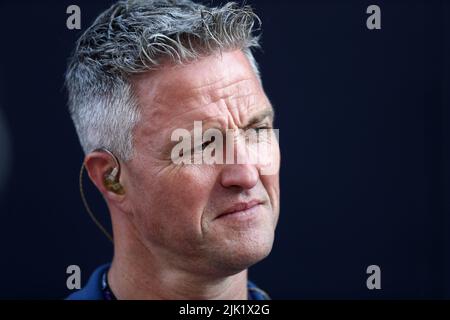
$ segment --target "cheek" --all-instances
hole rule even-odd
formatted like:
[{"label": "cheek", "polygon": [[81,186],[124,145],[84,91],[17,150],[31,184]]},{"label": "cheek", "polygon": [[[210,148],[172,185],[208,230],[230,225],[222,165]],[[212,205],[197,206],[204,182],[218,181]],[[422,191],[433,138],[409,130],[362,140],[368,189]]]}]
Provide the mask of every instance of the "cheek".
[{"label": "cheek", "polygon": [[135,215],[138,220],[136,222],[139,228],[144,228],[143,232],[148,233],[155,233],[158,237],[170,240],[170,237],[189,239],[198,237],[201,232],[201,221],[203,212],[208,202],[211,190],[214,186],[215,179],[213,171],[206,168],[191,166],[183,166],[185,167],[167,169],[154,176],[141,177],[136,196],[135,201],[137,205]]},{"label": "cheek", "polygon": [[259,168],[260,178],[264,186],[271,197],[277,198],[279,195],[279,174],[281,158],[279,146],[277,142],[273,144],[272,149],[270,149],[270,153],[267,154],[267,161],[266,165],[260,165]]},{"label": "cheek", "polygon": [[261,140],[266,143],[258,144],[258,168],[261,176],[271,176],[279,174],[281,157],[280,154],[280,150],[278,142],[277,134],[273,134],[268,138]]},{"label": "cheek", "polygon": [[274,212],[278,212],[279,206],[279,197],[280,193],[279,188],[279,176],[280,175],[277,174],[273,175],[265,175],[261,176],[261,181],[269,196]]},{"label": "cheek", "polygon": [[260,171],[260,177],[261,181],[269,196],[273,211],[277,215],[278,215],[280,204],[279,206],[280,194],[280,178],[279,178],[281,158],[278,143],[277,143],[271,154],[271,165]]},{"label": "cheek", "polygon": [[179,210],[183,211],[187,210],[196,212],[199,209],[203,209],[207,203],[215,182],[215,172],[206,166],[193,166],[185,166],[159,179],[159,187],[160,193],[164,194],[167,200],[170,200],[178,204]]}]

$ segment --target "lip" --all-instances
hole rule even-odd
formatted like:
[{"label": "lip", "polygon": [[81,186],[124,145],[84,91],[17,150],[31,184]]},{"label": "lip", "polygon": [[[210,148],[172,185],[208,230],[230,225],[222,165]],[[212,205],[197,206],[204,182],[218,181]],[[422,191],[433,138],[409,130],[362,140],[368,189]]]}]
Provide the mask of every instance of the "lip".
[{"label": "lip", "polygon": [[217,219],[222,218],[226,216],[229,216],[235,214],[242,213],[259,205],[264,203],[263,201],[259,200],[252,200],[248,202],[239,202],[234,204],[222,213],[215,218]]}]

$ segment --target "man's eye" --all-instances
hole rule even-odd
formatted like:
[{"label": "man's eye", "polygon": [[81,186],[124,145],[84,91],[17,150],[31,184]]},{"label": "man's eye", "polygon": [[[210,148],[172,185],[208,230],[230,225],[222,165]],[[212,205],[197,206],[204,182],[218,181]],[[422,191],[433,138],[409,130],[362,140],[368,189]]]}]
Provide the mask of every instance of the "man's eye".
[{"label": "man's eye", "polygon": [[268,130],[273,129],[269,126],[263,126],[261,127],[257,127],[253,129],[257,132],[258,132],[262,130]]},{"label": "man's eye", "polygon": [[198,153],[204,151],[208,145],[212,143],[214,140],[214,136],[211,140],[207,141],[200,145],[198,145],[193,149],[193,153]]},{"label": "man's eye", "polygon": [[210,140],[205,142],[201,145],[201,149],[204,150],[205,150],[208,145],[215,141],[215,137],[213,135]]}]

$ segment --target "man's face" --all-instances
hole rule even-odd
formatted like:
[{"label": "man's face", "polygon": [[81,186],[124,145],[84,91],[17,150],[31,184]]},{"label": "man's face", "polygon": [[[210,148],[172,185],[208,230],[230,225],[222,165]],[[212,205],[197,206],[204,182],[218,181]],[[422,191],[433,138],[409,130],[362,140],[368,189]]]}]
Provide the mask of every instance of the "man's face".
[{"label": "man's face", "polygon": [[[128,175],[126,190],[131,209],[131,219],[139,238],[151,252],[178,268],[214,275],[233,274],[243,270],[267,256],[271,249],[279,212],[279,179],[278,172],[280,157],[278,144],[275,139],[269,156],[277,169],[273,175],[262,175],[258,164],[175,164],[170,155],[175,144],[171,139],[173,131],[180,128],[192,130],[196,121],[202,121],[203,131],[209,128],[216,128],[224,131],[228,129],[267,128],[272,126],[271,105],[245,55],[240,50],[224,53],[220,56],[211,56],[183,66],[167,66],[157,71],[141,75],[133,80],[142,116],[134,131],[134,158],[124,165],[124,172]],[[235,148],[235,153],[243,152],[241,148]],[[232,214],[224,213],[238,210]]]}]

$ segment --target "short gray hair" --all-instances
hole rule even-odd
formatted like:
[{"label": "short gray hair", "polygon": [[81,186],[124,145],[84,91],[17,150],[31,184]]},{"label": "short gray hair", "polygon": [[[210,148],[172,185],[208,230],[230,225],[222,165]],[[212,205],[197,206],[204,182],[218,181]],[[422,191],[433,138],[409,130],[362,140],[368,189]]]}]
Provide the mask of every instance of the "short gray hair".
[{"label": "short gray hair", "polygon": [[187,0],[131,0],[118,2],[99,16],[77,41],[75,51],[70,59],[66,76],[69,110],[82,146],[86,154],[97,148],[106,147],[124,161],[129,161],[133,156],[133,130],[140,117],[140,112],[133,91],[130,79],[135,74],[157,69],[168,59],[174,63],[182,64],[225,50],[241,49],[246,55],[260,81],[260,77],[257,64],[250,49],[259,47],[259,37],[254,31],[260,29],[261,21],[249,6],[241,6],[231,2],[219,7],[209,7]]}]

